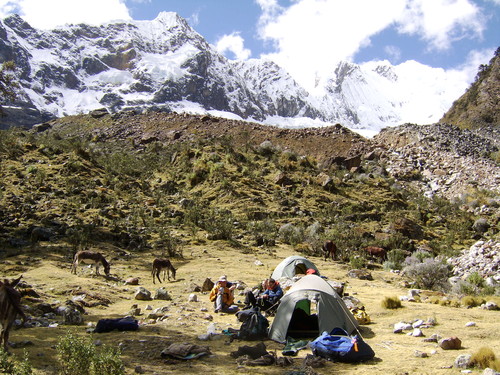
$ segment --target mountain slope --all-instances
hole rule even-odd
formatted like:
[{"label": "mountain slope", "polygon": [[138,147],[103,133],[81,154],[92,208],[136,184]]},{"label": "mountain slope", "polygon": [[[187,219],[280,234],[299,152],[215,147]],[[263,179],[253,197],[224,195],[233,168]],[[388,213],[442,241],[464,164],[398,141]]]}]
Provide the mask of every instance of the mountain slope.
[{"label": "mountain slope", "polygon": [[451,108],[443,117],[440,121],[454,124],[462,128],[467,128],[471,129],[485,127],[500,127],[500,48],[496,50],[495,55],[490,61],[488,65],[483,65],[474,82],[464,95],[454,102]]}]

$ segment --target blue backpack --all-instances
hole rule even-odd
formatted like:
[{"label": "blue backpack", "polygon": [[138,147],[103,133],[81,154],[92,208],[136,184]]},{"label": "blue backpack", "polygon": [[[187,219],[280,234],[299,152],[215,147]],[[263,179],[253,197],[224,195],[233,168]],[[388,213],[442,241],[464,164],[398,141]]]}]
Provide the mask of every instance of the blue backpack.
[{"label": "blue backpack", "polygon": [[353,336],[349,336],[347,332],[340,328],[334,328],[329,335],[327,332],[325,332],[309,344],[313,354],[333,361],[344,362],[358,362],[373,359],[375,354],[371,347],[358,335]]}]

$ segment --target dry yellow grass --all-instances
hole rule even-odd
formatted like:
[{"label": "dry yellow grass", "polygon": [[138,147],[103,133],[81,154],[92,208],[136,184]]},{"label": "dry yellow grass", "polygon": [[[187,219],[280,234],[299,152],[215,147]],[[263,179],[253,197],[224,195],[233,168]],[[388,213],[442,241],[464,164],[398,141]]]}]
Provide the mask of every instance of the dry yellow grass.
[{"label": "dry yellow grass", "polygon": [[[136,287],[90,275],[88,270],[80,268],[77,276],[70,274],[70,262],[66,257],[54,255],[45,257],[32,267],[20,264],[26,257],[6,258],[0,266],[2,276],[12,277],[23,273],[25,281],[32,285],[48,303],[64,302],[72,292],[78,290],[108,298],[113,302],[107,307],[87,308],[86,322],[95,322],[99,319],[126,315],[136,302],[144,313],[146,305],[154,307],[169,306],[168,319],[156,324],[144,324],[138,332],[94,334],[94,339],[109,345],[122,344],[127,373],[133,374],[136,366],[141,366],[146,374],[280,374],[299,369],[305,356],[311,351],[307,349],[300,351],[291,368],[269,367],[239,367],[229,353],[244,345],[254,345],[255,342],[234,341],[230,344],[227,339],[204,342],[196,340],[198,336],[205,333],[211,321],[204,319],[203,307],[207,308],[219,330],[231,327],[238,330],[239,324],[233,315],[214,314],[207,295],[198,293],[200,302],[188,302],[192,284],[201,285],[207,276],[213,280],[225,273],[230,280],[241,280],[251,287],[270,275],[277,263],[294,252],[289,247],[279,246],[271,252],[266,250],[245,254],[223,242],[211,242],[204,245],[187,246],[184,250],[185,260],[172,260],[177,269],[177,281],[161,283],[173,297],[173,301],[135,301],[133,295]],[[328,362],[325,367],[314,370],[320,374],[450,374],[450,368],[458,354],[473,353],[486,344],[496,353],[500,353],[499,312],[450,307],[429,303],[403,303],[403,309],[386,310],[380,305],[383,297],[407,294],[406,290],[399,286],[399,276],[385,271],[373,271],[374,281],[366,281],[346,278],[347,265],[312,257],[322,274],[330,279],[347,282],[346,292],[361,299],[373,322],[363,328],[364,337],[376,354],[376,360],[362,364],[344,364]],[[35,345],[28,347],[30,359],[39,374],[54,374],[57,355],[54,347],[59,337],[69,329],[85,335],[85,326],[59,328],[36,328],[11,331],[11,341],[31,340]],[[422,339],[392,332],[394,323],[420,318],[425,320],[431,316],[439,325],[423,331],[427,337],[436,332],[443,337],[458,336],[462,341],[463,350],[445,352],[434,343],[424,343]],[[121,280],[131,277],[140,277],[140,285],[154,292],[161,284],[153,285],[149,266],[155,254],[133,254],[129,259],[117,259],[112,262],[111,272]],[[212,355],[189,361],[165,360],[158,355],[170,342],[187,342],[210,346]],[[266,339],[267,350],[275,350],[279,356],[284,346]],[[418,358],[413,355],[416,350],[428,353],[430,358]],[[111,249],[99,249],[111,258],[114,254]],[[468,321],[476,321],[476,327],[464,327]],[[22,356],[22,349],[11,349],[17,356]],[[256,260],[262,261],[263,266],[254,265]],[[36,252],[31,258],[37,258]]]}]

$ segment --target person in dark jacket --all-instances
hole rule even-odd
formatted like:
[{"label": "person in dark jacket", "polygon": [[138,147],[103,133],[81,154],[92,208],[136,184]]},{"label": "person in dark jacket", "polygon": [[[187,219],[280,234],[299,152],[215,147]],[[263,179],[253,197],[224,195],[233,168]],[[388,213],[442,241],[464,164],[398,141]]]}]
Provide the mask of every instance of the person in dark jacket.
[{"label": "person in dark jacket", "polygon": [[271,278],[262,284],[265,285],[265,290],[257,296],[251,291],[246,293],[245,302],[245,308],[255,307],[259,306],[262,310],[266,310],[274,305],[280,300],[283,295],[283,291],[281,287],[277,281]]}]

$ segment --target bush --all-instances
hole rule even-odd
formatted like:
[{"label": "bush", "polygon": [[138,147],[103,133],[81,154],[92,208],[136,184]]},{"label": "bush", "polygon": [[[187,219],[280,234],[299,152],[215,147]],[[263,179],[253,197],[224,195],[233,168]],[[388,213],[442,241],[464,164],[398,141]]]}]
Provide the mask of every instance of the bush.
[{"label": "bush", "polygon": [[289,223],[280,227],[278,233],[279,237],[284,243],[289,244],[294,246],[298,244],[303,242],[304,238],[304,232],[302,228],[293,225]]},{"label": "bush", "polygon": [[366,260],[364,257],[357,255],[351,255],[349,259],[350,266],[354,269],[360,269],[365,267],[366,265]]},{"label": "bush", "polygon": [[381,306],[387,309],[395,309],[402,308],[402,304],[400,300],[396,297],[385,297],[383,301],[382,299]]},{"label": "bush", "polygon": [[407,252],[407,251],[400,249],[396,249],[389,251],[387,254],[387,259],[388,260],[383,263],[384,269],[393,270],[400,270],[403,268],[403,264],[406,258]]},{"label": "bush", "polygon": [[481,298],[477,298],[470,296],[466,296],[461,299],[461,304],[466,307],[476,307],[486,302],[485,300]]},{"label": "bush", "polygon": [[24,352],[24,357],[22,361],[17,361],[14,356],[11,356],[3,350],[3,346],[0,349],[0,373],[4,374],[15,375],[32,375],[33,373],[32,367],[28,359],[27,351]]},{"label": "bush", "polygon": [[476,271],[475,271],[468,276],[466,280],[471,284],[480,288],[484,286],[484,280],[480,274]]},{"label": "bush", "polygon": [[90,337],[80,337],[73,333],[69,332],[60,339],[56,347],[58,356],[58,361],[61,374],[66,375],[125,375],[125,370],[123,364],[119,355],[119,351],[105,346],[98,352]]},{"label": "bush", "polygon": [[449,266],[435,259],[427,258],[422,263],[418,263],[413,260],[410,264],[403,269],[403,275],[407,277],[414,285],[417,288],[435,290],[447,290],[449,287],[448,279],[450,271]]},{"label": "bush", "polygon": [[481,368],[481,369],[490,368],[496,371],[500,371],[500,360],[496,358],[494,352],[488,347],[482,347],[472,355],[470,362],[473,366]]}]

